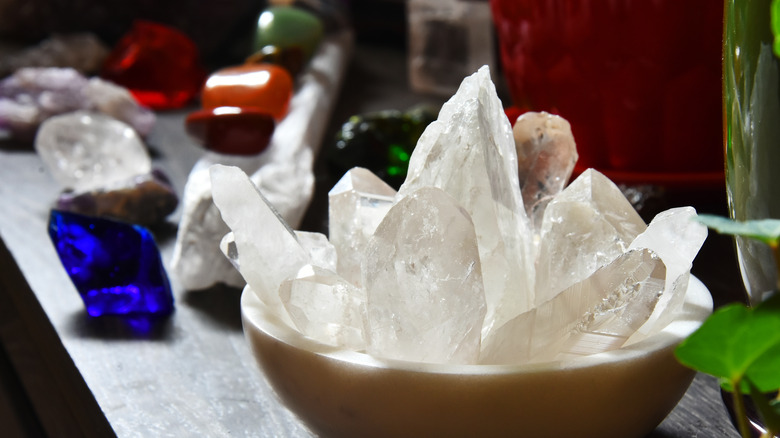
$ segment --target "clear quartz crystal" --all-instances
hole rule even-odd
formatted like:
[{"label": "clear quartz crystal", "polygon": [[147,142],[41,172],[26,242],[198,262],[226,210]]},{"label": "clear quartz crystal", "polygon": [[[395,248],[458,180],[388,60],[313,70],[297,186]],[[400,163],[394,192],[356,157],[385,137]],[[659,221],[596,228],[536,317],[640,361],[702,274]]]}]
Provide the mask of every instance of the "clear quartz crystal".
[{"label": "clear quartz crystal", "polygon": [[479,358],[481,330],[486,310],[480,262],[474,226],[467,212],[451,197],[439,189],[430,187],[410,193],[393,206],[377,229],[367,248],[362,267],[363,283],[367,292],[368,352],[375,356],[413,361],[440,363],[476,363]]},{"label": "clear quartz crystal", "polygon": [[365,291],[361,288],[356,287],[333,272],[313,265],[305,265],[298,272],[295,277],[285,281],[281,285],[279,291],[280,298],[296,326],[303,334],[326,344],[357,350],[365,349],[364,329],[366,297]]},{"label": "clear quartz crystal", "polygon": [[338,260],[338,273],[357,286],[361,285],[360,265],[363,251],[376,228],[392,205],[396,191],[367,169],[361,168],[353,168],[345,174],[335,186],[329,191],[329,238],[339,255]]},{"label": "clear quartz crystal", "polygon": [[144,145],[134,130],[125,123],[101,114],[82,111],[77,111],[50,118],[41,126],[35,140],[35,148],[49,169],[52,175],[60,184],[77,192],[83,192],[121,184],[138,175],[146,174],[151,171],[151,160]]},{"label": "clear quartz crystal", "polygon": [[297,274],[301,267],[311,262],[308,252],[300,244],[294,233],[241,169],[231,166],[213,165],[210,169],[214,202],[219,210],[224,221],[233,232],[236,250],[240,257],[239,270],[247,283],[268,307],[287,323],[292,323],[279,297],[279,286],[285,280]]},{"label": "clear quartz crystal", "polygon": [[568,358],[598,353],[619,348],[650,316],[663,290],[667,267],[651,250],[643,249],[624,253],[586,279],[572,286],[537,308],[530,351],[532,362]]},{"label": "clear quartz crystal", "polygon": [[463,81],[458,91],[441,109],[438,120],[430,124],[421,137],[411,157],[408,175],[398,194],[401,198],[422,187],[438,187],[456,199],[471,216],[476,230],[487,304],[487,315],[483,336],[490,336],[490,331],[517,315],[530,309],[533,303],[534,277],[532,253],[533,237],[523,204],[518,178],[516,152],[511,127],[498,97],[486,66]]},{"label": "clear quartz crystal", "polygon": [[540,228],[545,208],[548,202],[563,189],[570,178],[578,157],[576,146],[569,122],[562,117],[543,112],[526,112],[517,119],[513,127],[513,134],[518,157],[518,174],[522,190],[523,200],[526,211],[536,230]]},{"label": "clear quartz crystal", "polygon": [[597,171],[589,168],[549,203],[545,211],[536,266],[536,306],[540,305],[568,287],[586,278],[627,250],[632,241],[646,229],[646,224],[612,181]]},{"label": "clear quartz crystal", "polygon": [[693,260],[703,244],[708,234],[707,227],[696,220],[696,210],[691,207],[678,207],[660,213],[652,220],[647,229],[632,242],[629,249],[647,248],[653,250],[663,261],[667,268],[664,292],[657,305],[656,309],[645,324],[640,328],[637,337],[631,341],[653,334],[670,323],[682,306],[690,277],[690,272]]},{"label": "clear quartz crystal", "polygon": [[321,233],[301,231],[295,231],[295,234],[300,244],[307,252],[314,266],[336,272],[338,263],[338,255],[334,246],[329,242],[328,237]]}]

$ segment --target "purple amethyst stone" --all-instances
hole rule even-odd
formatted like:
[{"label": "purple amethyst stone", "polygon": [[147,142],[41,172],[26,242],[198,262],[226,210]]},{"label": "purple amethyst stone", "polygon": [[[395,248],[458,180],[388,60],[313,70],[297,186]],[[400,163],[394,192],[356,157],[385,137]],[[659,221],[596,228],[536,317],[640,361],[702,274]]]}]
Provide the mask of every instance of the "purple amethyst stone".
[{"label": "purple amethyst stone", "polygon": [[114,315],[167,315],[173,311],[173,297],[167,275],[163,266],[159,251],[152,235],[147,229],[140,226],[111,220],[72,213],[52,210],[48,230],[57,252],[69,276],[80,294],[89,316]]}]

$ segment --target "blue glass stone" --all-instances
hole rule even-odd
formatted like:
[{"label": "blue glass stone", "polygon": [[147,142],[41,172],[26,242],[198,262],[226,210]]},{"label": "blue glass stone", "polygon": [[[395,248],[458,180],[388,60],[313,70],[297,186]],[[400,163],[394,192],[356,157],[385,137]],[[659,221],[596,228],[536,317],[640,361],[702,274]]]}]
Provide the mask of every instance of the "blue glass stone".
[{"label": "blue glass stone", "polygon": [[111,315],[165,315],[173,312],[173,297],[167,275],[163,266],[159,251],[151,233],[144,227],[108,219],[52,210],[48,230],[61,261],[84,302],[88,314],[92,316]]}]

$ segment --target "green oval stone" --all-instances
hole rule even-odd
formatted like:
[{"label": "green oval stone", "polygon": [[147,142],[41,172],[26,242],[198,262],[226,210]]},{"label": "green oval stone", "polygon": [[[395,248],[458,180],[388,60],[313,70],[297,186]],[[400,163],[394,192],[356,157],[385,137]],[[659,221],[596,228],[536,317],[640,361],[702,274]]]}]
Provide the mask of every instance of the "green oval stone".
[{"label": "green oval stone", "polygon": [[299,47],[303,52],[305,61],[310,59],[322,39],[323,31],[323,26],[320,20],[314,15],[304,10],[288,6],[274,6],[266,9],[259,15],[254,43],[254,50],[258,51],[267,46],[274,46],[282,49],[295,47]]}]

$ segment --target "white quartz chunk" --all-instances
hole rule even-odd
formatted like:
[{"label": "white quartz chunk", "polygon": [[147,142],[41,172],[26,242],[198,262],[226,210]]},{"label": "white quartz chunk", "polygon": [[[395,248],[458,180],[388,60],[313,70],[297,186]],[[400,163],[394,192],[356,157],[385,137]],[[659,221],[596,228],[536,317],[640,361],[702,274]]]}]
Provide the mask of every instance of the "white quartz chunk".
[{"label": "white quartz chunk", "polygon": [[541,226],[544,210],[551,198],[560,192],[568,182],[578,158],[576,146],[569,122],[562,117],[543,112],[526,112],[517,119],[513,127],[513,134],[518,157],[518,175],[522,190],[523,200],[526,211],[537,231]]},{"label": "white quartz chunk", "polygon": [[616,185],[600,172],[590,169],[584,172],[564,190],[549,203],[545,211],[536,266],[536,304],[540,305],[571,285],[583,280],[627,250],[632,241],[647,228],[645,223]]},{"label": "white quartz chunk", "polygon": [[356,287],[333,272],[313,265],[304,265],[294,278],[287,280],[281,284],[279,291],[280,298],[296,326],[303,334],[328,345],[339,346],[355,350],[365,350],[365,342],[363,333],[365,316],[366,294],[364,290]]},{"label": "white quartz chunk", "polygon": [[472,218],[476,232],[488,307],[484,335],[488,336],[491,329],[530,309],[533,303],[534,279],[532,252],[533,237],[523,203],[518,180],[516,152],[512,131],[490,77],[488,67],[483,67],[476,73],[464,79],[458,91],[441,109],[437,120],[428,126],[421,137],[410,159],[408,175],[398,194],[401,198],[423,187],[438,187],[456,199]]},{"label": "white quartz chunk", "polygon": [[440,363],[476,363],[479,357],[481,330],[486,310],[481,268],[474,226],[467,212],[451,197],[438,188],[424,188],[407,195],[388,212],[369,243],[362,267],[363,283],[367,291],[368,341],[367,351],[375,356],[413,361]]},{"label": "white quartz chunk", "polygon": [[263,301],[285,321],[290,322],[289,316],[283,306],[278,294],[280,283],[296,274],[301,267],[311,262],[308,252],[299,243],[294,233],[241,169],[232,166],[214,165],[211,169],[213,199],[224,221],[233,232],[236,250],[240,258],[240,272],[248,284]]},{"label": "white quartz chunk", "polygon": [[300,245],[305,249],[309,256],[313,265],[320,268],[335,272],[337,271],[338,259],[338,255],[335,247],[329,242],[328,237],[321,233],[301,231],[295,231],[295,235]]},{"label": "white quartz chunk", "polygon": [[120,184],[138,175],[146,174],[151,171],[151,160],[145,147],[135,130],[125,123],[105,115],[84,111],[76,111],[47,119],[40,127],[35,140],[35,149],[49,169],[52,175],[60,184],[77,192],[83,192]]},{"label": "white quartz chunk", "polygon": [[360,265],[363,251],[376,228],[392,205],[396,194],[395,190],[370,171],[363,168],[353,168],[345,174],[329,192],[329,238],[339,255],[338,266],[338,271],[341,276],[355,285],[360,286],[361,282]]},{"label": "white quartz chunk", "polygon": [[647,248],[653,250],[663,261],[667,268],[664,292],[659,301],[654,312],[645,324],[639,329],[640,335],[649,335],[658,331],[670,323],[683,303],[689,280],[693,260],[703,244],[708,234],[707,227],[696,220],[696,210],[691,207],[678,207],[661,212],[652,220],[647,229],[631,243],[629,249]]}]

